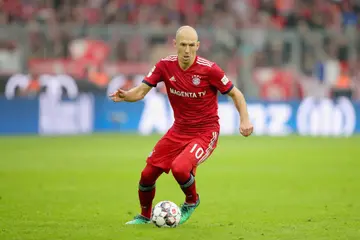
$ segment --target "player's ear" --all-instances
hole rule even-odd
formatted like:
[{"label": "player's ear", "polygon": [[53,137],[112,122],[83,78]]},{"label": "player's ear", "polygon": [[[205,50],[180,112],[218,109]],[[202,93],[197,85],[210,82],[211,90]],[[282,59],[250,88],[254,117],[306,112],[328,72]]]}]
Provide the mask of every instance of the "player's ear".
[{"label": "player's ear", "polygon": [[197,45],[196,43],[197,49],[195,50],[198,50],[200,46],[200,41],[197,41]]},{"label": "player's ear", "polygon": [[173,39],[173,45],[176,49],[176,41],[177,40]]}]

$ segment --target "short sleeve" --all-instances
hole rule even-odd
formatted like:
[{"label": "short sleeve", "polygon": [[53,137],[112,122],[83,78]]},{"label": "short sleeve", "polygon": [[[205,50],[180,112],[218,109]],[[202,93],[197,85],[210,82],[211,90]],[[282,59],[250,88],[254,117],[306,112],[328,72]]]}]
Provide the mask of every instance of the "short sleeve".
[{"label": "short sleeve", "polygon": [[214,64],[211,69],[209,79],[211,85],[213,86],[223,94],[226,94],[230,92],[234,86],[231,80],[229,80],[222,69],[216,64]]},{"label": "short sleeve", "polygon": [[161,62],[158,62],[149,72],[142,82],[152,87],[156,87],[158,83],[162,81],[162,77]]}]

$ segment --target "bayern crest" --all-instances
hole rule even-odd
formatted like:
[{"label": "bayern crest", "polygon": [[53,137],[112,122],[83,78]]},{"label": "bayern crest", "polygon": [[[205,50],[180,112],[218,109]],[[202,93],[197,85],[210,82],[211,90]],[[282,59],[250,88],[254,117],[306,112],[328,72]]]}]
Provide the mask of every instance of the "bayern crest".
[{"label": "bayern crest", "polygon": [[194,75],[192,78],[192,80],[193,84],[197,86],[198,85],[200,84],[200,77],[198,75]]}]

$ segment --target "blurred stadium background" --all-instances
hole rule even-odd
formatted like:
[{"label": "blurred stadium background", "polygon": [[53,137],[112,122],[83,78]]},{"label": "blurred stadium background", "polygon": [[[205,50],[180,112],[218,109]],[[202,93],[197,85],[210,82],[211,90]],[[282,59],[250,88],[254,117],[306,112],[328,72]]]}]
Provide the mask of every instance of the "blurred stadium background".
[{"label": "blurred stadium background", "polygon": [[[51,0],[35,1],[6,0],[1,3],[0,80],[1,104],[7,114],[1,118],[0,133],[38,133],[42,134],[87,133],[102,131],[163,132],[172,122],[170,109],[164,110],[166,105],[163,86],[144,103],[137,104],[139,112],[132,111],[123,105],[115,106],[106,102],[106,94],[119,87],[130,88],[137,84],[157,60],[175,51],[171,45],[175,30],[181,25],[190,24],[198,29],[201,43],[200,55],[217,62],[245,94],[248,99],[256,102],[249,106],[258,134],[283,134],[294,133],[320,135],[350,135],[360,130],[358,106],[356,102],[360,99],[359,57],[360,49],[359,20],[360,5],[358,1],[333,1],[327,0],[305,1],[285,0],[263,1],[257,0],[209,1],[193,0],[182,1],[138,0],[75,0],[69,1]],[[221,108],[223,133],[235,133],[237,122],[230,106],[224,104]],[[28,122],[20,127],[14,120],[19,118]],[[54,100],[38,101],[40,95]],[[62,98],[68,98],[74,102],[54,101]],[[142,119],[141,109],[149,107],[145,115]],[[338,101],[327,101],[341,96],[345,97]],[[159,122],[156,116],[163,116]],[[274,101],[283,102],[276,105]]]},{"label": "blurred stadium background", "polygon": [[[356,0],[1,0],[0,6],[0,239],[87,239],[88,234],[99,239],[140,239],[152,230],[146,227],[135,234],[121,225],[134,215],[138,207],[136,192],[138,178],[146,156],[163,133],[171,126],[173,118],[164,87],[160,85],[141,102],[116,104],[108,100],[107,95],[120,87],[128,89],[139,83],[157,60],[174,52],[172,41],[177,27],[188,24],[198,29],[201,44],[199,55],[218,63],[247,97],[256,137],[245,139],[238,137],[239,119],[232,104],[226,96],[219,95],[219,109],[222,133],[218,148],[198,178],[204,202],[189,226],[174,232],[172,238],[179,239],[201,236],[214,239],[359,239],[359,168],[360,96],[360,1]],[[169,175],[160,181],[156,200],[170,199],[180,204],[183,196]],[[170,233],[166,231],[151,235],[155,239],[167,239]],[[214,219],[213,212],[221,212]],[[212,186],[218,190],[215,197]]]}]

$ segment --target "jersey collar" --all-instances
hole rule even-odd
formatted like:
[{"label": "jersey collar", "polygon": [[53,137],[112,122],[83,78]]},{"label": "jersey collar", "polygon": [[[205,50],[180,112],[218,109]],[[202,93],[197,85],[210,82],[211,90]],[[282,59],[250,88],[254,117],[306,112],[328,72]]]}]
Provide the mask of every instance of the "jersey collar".
[{"label": "jersey collar", "polygon": [[183,70],[180,66],[178,58],[177,57],[177,62],[176,60],[178,68],[182,71],[185,72],[189,71],[192,67],[196,65],[198,57],[197,54],[195,58],[195,59],[191,66],[190,66],[185,70]]}]

